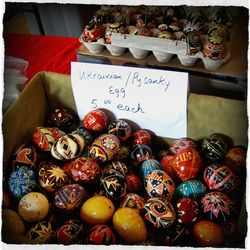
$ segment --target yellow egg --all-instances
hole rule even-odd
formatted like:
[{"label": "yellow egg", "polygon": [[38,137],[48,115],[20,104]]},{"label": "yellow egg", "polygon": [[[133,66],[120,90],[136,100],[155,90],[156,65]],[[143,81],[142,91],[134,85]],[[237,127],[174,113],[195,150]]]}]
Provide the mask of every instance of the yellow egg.
[{"label": "yellow egg", "polygon": [[145,241],[147,237],[147,232],[145,224],[142,218],[136,209],[131,208],[127,207],[124,207],[120,208],[114,213],[113,218],[113,224],[114,228],[119,235],[124,240],[128,243],[137,243]]},{"label": "yellow egg", "polygon": [[115,208],[111,200],[104,196],[99,195],[95,195],[84,202],[80,210],[80,217],[86,222],[92,225],[100,224],[101,223],[105,224],[111,220],[114,213]]}]

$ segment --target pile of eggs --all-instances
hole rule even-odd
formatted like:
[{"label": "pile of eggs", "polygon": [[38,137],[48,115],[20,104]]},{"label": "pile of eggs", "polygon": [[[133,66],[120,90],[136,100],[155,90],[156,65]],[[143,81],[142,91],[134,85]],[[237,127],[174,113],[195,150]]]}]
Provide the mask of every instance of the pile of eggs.
[{"label": "pile of eggs", "polygon": [[11,159],[9,173],[5,178],[3,197],[3,240],[9,234],[22,235],[35,243],[77,244],[97,244],[101,245],[120,244],[158,245],[163,246],[232,246],[232,239],[236,231],[239,211],[243,198],[237,194],[245,191],[246,148],[233,145],[231,139],[222,134],[212,134],[197,141],[190,138],[179,138],[169,143],[159,143],[159,138],[147,129],[134,129],[129,122],[121,119],[111,120],[105,110],[99,109],[91,111],[81,120],[73,110],[59,107],[49,113],[44,126],[35,127],[29,141],[20,145],[14,150]]}]

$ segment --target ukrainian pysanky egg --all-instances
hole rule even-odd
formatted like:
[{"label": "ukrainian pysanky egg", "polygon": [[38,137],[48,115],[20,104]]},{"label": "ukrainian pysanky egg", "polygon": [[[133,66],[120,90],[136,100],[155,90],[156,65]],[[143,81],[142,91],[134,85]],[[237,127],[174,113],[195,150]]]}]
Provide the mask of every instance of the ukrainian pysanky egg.
[{"label": "ukrainian pysanky egg", "polygon": [[69,133],[75,130],[79,125],[80,120],[77,114],[74,110],[67,108],[56,108],[52,110],[48,116],[48,123],[50,127],[56,127],[63,131],[67,133]]},{"label": "ukrainian pysanky egg", "polygon": [[53,240],[55,232],[52,227],[51,223],[48,221],[41,221],[36,224],[31,228],[30,228],[26,234],[26,236],[28,239],[33,240],[37,243],[49,243]]},{"label": "ukrainian pysanky egg", "polygon": [[83,32],[81,36],[84,42],[95,42],[102,37],[103,37],[104,33],[104,30],[101,24],[97,23],[93,20],[91,20],[84,28]]},{"label": "ukrainian pysanky egg", "polygon": [[118,138],[114,135],[110,134],[103,134],[96,138],[90,147],[89,152],[91,158],[99,162],[105,162],[111,160],[118,151],[120,147],[120,142]]},{"label": "ukrainian pysanky egg", "polygon": [[131,154],[131,150],[130,150],[129,146],[125,145],[121,145],[117,153],[114,155],[113,160],[122,161],[124,161],[128,159]]},{"label": "ukrainian pysanky egg", "polygon": [[178,139],[177,139],[172,142],[171,143],[169,147],[170,152],[174,155],[180,151],[187,148],[192,148],[196,149],[197,147],[197,142],[194,140],[190,138],[180,138]]},{"label": "ukrainian pysanky egg", "polygon": [[161,170],[153,170],[146,176],[144,184],[147,192],[150,197],[157,197],[166,198],[167,200],[171,200],[174,194],[175,190],[175,184],[168,174]]},{"label": "ukrainian pysanky egg", "polygon": [[40,221],[44,219],[48,214],[49,210],[49,202],[46,196],[39,192],[30,192],[22,197],[18,205],[18,212],[21,217],[24,221],[31,222]]},{"label": "ukrainian pysanky egg", "polygon": [[127,173],[128,175],[128,168],[125,163],[118,161],[113,161],[111,162],[106,165],[105,166],[103,169],[104,173],[105,171],[109,171],[110,169],[114,169],[120,172],[125,176]]},{"label": "ukrainian pysanky egg", "polygon": [[81,136],[84,140],[87,146],[91,145],[92,141],[93,143],[93,138],[90,132],[81,125],[77,128],[77,129],[72,132],[73,134],[77,134]]},{"label": "ukrainian pysanky egg", "polygon": [[179,223],[187,224],[191,224],[198,220],[199,212],[199,206],[197,202],[194,199],[190,198],[183,198],[179,200],[178,200],[176,204],[176,209],[177,219]]},{"label": "ukrainian pysanky egg", "polygon": [[171,178],[175,178],[175,174],[174,171],[172,167],[172,164],[174,157],[175,156],[168,154],[164,155],[163,155],[161,160],[160,162],[162,166],[162,168]]},{"label": "ukrainian pysanky egg", "polygon": [[181,38],[181,40],[187,42],[188,48],[189,49],[188,54],[193,55],[194,55],[202,49],[202,42],[199,35],[196,30],[191,30],[193,31],[187,31]]},{"label": "ukrainian pysanky egg", "polygon": [[101,169],[98,164],[97,162],[92,159],[91,158],[82,156],[83,157],[79,157],[72,162],[71,161],[71,165],[70,169],[71,175],[75,182],[80,182],[87,183],[94,182],[99,179],[99,178],[101,174]]},{"label": "ukrainian pysanky egg", "polygon": [[214,192],[210,192],[206,194],[205,195],[200,201],[201,205],[201,211],[208,219],[218,221],[225,221],[230,217],[232,216],[235,211],[235,207],[234,203],[229,197],[227,194],[220,192],[216,191]]},{"label": "ukrainian pysanky egg", "polygon": [[127,192],[131,193],[135,193],[138,192],[142,189],[143,185],[142,181],[141,180],[137,175],[133,174],[128,174],[124,177],[126,178],[127,188]]},{"label": "ukrainian pysanky egg", "polygon": [[153,157],[153,153],[150,147],[146,145],[142,144],[138,144],[134,149],[131,154],[131,158],[136,165],[141,163],[146,160],[154,158]]},{"label": "ukrainian pysanky egg", "polygon": [[195,178],[198,174],[200,170],[202,161],[201,162],[201,157],[199,153],[193,148],[187,148],[178,152],[175,156],[172,163],[172,166],[178,178],[183,181],[186,181],[190,179]]},{"label": "ukrainian pysanky egg", "polygon": [[162,166],[159,161],[158,161],[154,159],[150,159],[143,161],[140,167],[140,169],[141,175],[143,180],[145,180],[146,176],[153,170],[163,170]]},{"label": "ukrainian pysanky egg", "polygon": [[38,179],[41,186],[49,192],[53,192],[57,190],[65,185],[69,184],[71,181],[69,177],[63,169],[56,165],[51,165],[45,165],[40,168],[38,174]]},{"label": "ukrainian pysanky egg", "polygon": [[144,198],[139,195],[135,193],[127,193],[123,199],[120,204],[120,207],[126,207],[135,208],[139,210],[140,211],[142,210],[145,204],[145,202]]},{"label": "ukrainian pysanky egg", "polygon": [[206,186],[199,180],[193,179],[191,180],[190,180],[183,182],[177,186],[176,192],[176,196],[179,198],[181,198],[188,197],[196,200],[197,202],[206,192],[207,190]]},{"label": "ukrainian pysanky egg", "polygon": [[126,190],[127,186],[125,176],[120,173],[119,171],[115,170],[111,170],[108,172],[104,173],[101,179],[100,190],[100,194],[104,195],[111,199],[112,200],[118,200],[122,198],[126,195]]},{"label": "ukrainian pysanky egg", "polygon": [[126,122],[123,120],[118,119],[111,122],[108,127],[108,133],[111,134],[116,135],[119,139],[121,141],[126,141],[132,134],[132,129],[130,125]]},{"label": "ukrainian pysanky egg", "polygon": [[54,200],[54,205],[60,210],[69,212],[77,209],[82,205],[84,201],[87,196],[87,194],[85,190],[81,185],[77,184],[70,184],[62,187],[55,193]]},{"label": "ukrainian pysanky egg", "polygon": [[18,199],[30,192],[35,188],[37,184],[37,180],[35,172],[29,167],[25,166],[17,166],[11,173],[9,178],[8,181],[8,185],[11,195]]},{"label": "ukrainian pysanky egg", "polygon": [[234,174],[230,169],[230,168],[225,165],[215,164],[211,164],[205,169],[204,174],[204,180],[209,188],[209,189],[213,190],[222,191],[227,193],[230,192],[237,187],[239,183],[239,179],[237,175]]},{"label": "ukrainian pysanky egg", "polygon": [[69,160],[76,158],[81,155],[85,147],[85,142],[82,137],[76,134],[67,134],[62,136],[57,140],[56,140],[51,149],[51,155],[56,159],[64,161]]},{"label": "ukrainian pysanky egg", "polygon": [[134,147],[135,147],[140,144],[142,144],[150,146],[152,142],[152,137],[150,133],[147,130],[141,129],[134,131],[132,135],[132,143]]},{"label": "ukrainian pysanky egg", "polygon": [[100,225],[96,225],[91,228],[90,231],[87,242],[91,244],[102,245],[106,245],[115,244],[116,242],[115,237],[111,229],[108,225],[102,224],[98,224]]},{"label": "ukrainian pysanky egg", "polygon": [[174,222],[176,217],[175,210],[171,203],[169,201],[163,200],[157,197],[153,197],[155,198],[149,198],[146,202],[143,209],[144,218],[149,224],[155,228],[167,228],[171,226]]},{"label": "ukrainian pysanky egg", "polygon": [[215,133],[202,139],[201,143],[201,147],[200,149],[201,153],[206,159],[207,160],[213,163],[215,162],[219,162],[224,159],[227,153],[229,148],[229,144],[225,136],[224,135]]},{"label": "ukrainian pysanky egg", "polygon": [[107,44],[111,44],[112,42],[112,34],[114,33],[125,34],[127,33],[126,28],[119,23],[112,23],[106,28],[105,32],[105,36],[104,34],[105,41]]},{"label": "ukrainian pysanky egg", "polygon": [[28,143],[24,143],[20,145],[13,151],[12,158],[11,157],[12,163],[12,167],[14,168],[17,166],[27,166],[33,168],[35,167],[36,162],[37,158],[37,154],[36,150],[34,146]]},{"label": "ukrainian pysanky egg", "polygon": [[91,111],[84,116],[82,123],[84,128],[88,129],[90,131],[99,132],[107,128],[108,124],[108,116],[104,111],[100,109],[96,109],[96,110]]}]

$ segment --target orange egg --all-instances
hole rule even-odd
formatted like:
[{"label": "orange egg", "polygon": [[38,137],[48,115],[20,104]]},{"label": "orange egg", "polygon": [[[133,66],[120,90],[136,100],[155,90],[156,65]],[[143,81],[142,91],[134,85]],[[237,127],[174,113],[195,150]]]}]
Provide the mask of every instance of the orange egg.
[{"label": "orange egg", "polygon": [[114,214],[113,219],[113,224],[114,228],[121,238],[128,243],[137,243],[145,241],[147,237],[147,232],[145,224],[142,218],[136,209],[131,208],[127,207],[122,207],[117,210]]},{"label": "orange egg", "polygon": [[88,223],[92,225],[101,224],[101,223],[105,224],[111,220],[115,210],[115,208],[112,201],[106,197],[104,196],[99,195],[95,195],[84,202],[80,210],[80,215],[81,219]]}]

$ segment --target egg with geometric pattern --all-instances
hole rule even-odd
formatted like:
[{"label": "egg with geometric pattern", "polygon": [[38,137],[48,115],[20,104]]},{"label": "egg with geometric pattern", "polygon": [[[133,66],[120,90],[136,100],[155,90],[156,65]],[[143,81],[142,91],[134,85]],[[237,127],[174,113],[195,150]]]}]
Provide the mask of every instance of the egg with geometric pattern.
[{"label": "egg with geometric pattern", "polygon": [[130,137],[132,133],[132,129],[130,125],[126,122],[122,120],[118,119],[111,122],[108,127],[108,134],[112,134],[117,136],[121,142],[125,141]]}]

